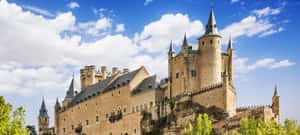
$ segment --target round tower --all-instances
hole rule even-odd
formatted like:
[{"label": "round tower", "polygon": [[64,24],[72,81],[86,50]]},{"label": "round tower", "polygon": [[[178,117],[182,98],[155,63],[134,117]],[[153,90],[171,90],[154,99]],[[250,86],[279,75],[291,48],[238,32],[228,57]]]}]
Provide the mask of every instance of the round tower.
[{"label": "round tower", "polygon": [[41,107],[39,111],[38,124],[38,128],[39,134],[42,134],[45,130],[49,128],[49,119],[48,112],[46,108],[46,106],[44,100],[45,99],[43,99]]},{"label": "round tower", "polygon": [[199,51],[200,55],[200,67],[199,71],[200,79],[200,86],[203,87],[222,82],[221,77],[221,63],[222,65],[221,58],[221,38],[223,38],[219,35],[216,23],[214,13],[212,8],[211,10],[208,22],[206,26],[206,30],[204,35],[202,37],[198,38]]}]

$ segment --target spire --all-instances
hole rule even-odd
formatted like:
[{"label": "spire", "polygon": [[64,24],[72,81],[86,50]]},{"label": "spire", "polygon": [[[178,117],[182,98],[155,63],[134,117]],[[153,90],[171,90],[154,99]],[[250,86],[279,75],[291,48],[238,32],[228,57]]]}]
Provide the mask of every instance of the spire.
[{"label": "spire", "polygon": [[273,97],[274,97],[278,96],[277,85],[275,85],[275,88]]},{"label": "spire", "polygon": [[232,41],[231,36],[229,37],[228,48],[226,49],[232,49]]},{"label": "spire", "polygon": [[74,76],[73,74],[73,77],[71,81],[70,85],[65,97],[65,100],[70,99],[72,100],[74,98],[74,94],[77,89],[76,86]]},{"label": "spire", "polygon": [[171,39],[170,47],[169,48],[169,52],[174,52],[172,41]]},{"label": "spire", "polygon": [[56,101],[55,108],[60,108],[61,107],[58,97],[57,97]]},{"label": "spire", "polygon": [[188,46],[187,40],[186,37],[186,32],[184,36],[183,45],[181,46]]},{"label": "spire", "polygon": [[206,35],[219,35],[217,27],[215,18],[213,10],[213,7],[211,7],[211,10],[208,22],[206,26],[205,36]]},{"label": "spire", "polygon": [[39,111],[39,116],[42,117],[48,117],[48,113],[46,112],[48,112],[46,108],[46,106],[44,100],[44,96],[43,98],[40,110]]}]

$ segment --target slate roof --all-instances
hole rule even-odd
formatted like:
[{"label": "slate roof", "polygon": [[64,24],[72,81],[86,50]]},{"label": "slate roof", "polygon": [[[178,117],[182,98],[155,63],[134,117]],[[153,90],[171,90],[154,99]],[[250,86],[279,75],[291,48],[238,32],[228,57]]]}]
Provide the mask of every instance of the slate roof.
[{"label": "slate roof", "polygon": [[206,26],[206,30],[204,35],[219,35],[217,27],[215,18],[214,13],[212,7],[211,10],[208,22]]},{"label": "slate roof", "polygon": [[65,97],[65,100],[72,100],[74,98],[75,94],[75,92],[77,89],[74,78],[71,80],[71,81],[70,85]]},{"label": "slate roof", "polygon": [[115,77],[117,74],[111,76],[93,85],[89,86],[74,97],[73,101],[71,102],[71,106],[75,105],[79,103],[87,100],[91,98],[101,94],[112,90],[118,87],[128,84],[133,78],[139,70],[139,69],[132,71],[120,76],[110,85],[109,84]]},{"label": "slate roof", "polygon": [[144,92],[155,88],[159,88],[160,82],[161,84],[161,79],[156,75],[152,75],[154,76],[151,76],[147,78],[144,79],[136,89],[131,92],[131,95],[136,95],[136,94]]},{"label": "slate roof", "polygon": [[39,111],[39,116],[42,117],[48,117],[48,112],[47,114],[48,110],[47,111],[46,106],[43,98],[42,102],[41,107]]}]

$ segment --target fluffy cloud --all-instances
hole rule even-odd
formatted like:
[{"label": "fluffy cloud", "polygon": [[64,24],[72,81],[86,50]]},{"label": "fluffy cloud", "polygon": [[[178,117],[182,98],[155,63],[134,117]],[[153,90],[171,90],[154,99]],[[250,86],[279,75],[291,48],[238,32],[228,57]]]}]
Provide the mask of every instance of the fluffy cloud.
[{"label": "fluffy cloud", "polygon": [[125,27],[124,24],[118,24],[116,27],[115,33],[116,32],[121,32],[125,31]]},{"label": "fluffy cloud", "polygon": [[258,17],[259,17],[271,15],[275,15],[280,13],[280,9],[279,8],[275,9],[271,9],[270,7],[265,7],[267,8],[255,10],[252,12],[258,15]]},{"label": "fluffy cloud", "polygon": [[200,20],[191,21],[188,16],[189,15],[184,15],[179,13],[177,14],[169,14],[163,15],[160,19],[160,20],[153,22],[145,26],[143,30],[140,34],[136,33],[135,38],[135,42],[138,42],[141,46],[141,47],[149,52],[166,52],[166,50],[171,40],[177,45],[178,45],[182,42],[185,31],[187,34],[187,38],[194,36],[199,36],[204,32],[203,25]]},{"label": "fluffy cloud", "polygon": [[240,1],[238,0],[231,0],[231,3],[234,3]]},{"label": "fluffy cloud", "polygon": [[251,64],[248,65],[247,62],[248,62],[248,58],[236,58],[234,61],[234,67],[237,74],[242,74],[247,73],[251,71],[256,69],[261,68],[273,69],[283,67],[293,66],[296,63],[290,62],[288,61],[290,60],[284,60],[277,62],[272,58],[266,58],[259,60],[258,59],[255,63]]},{"label": "fluffy cloud", "polygon": [[103,32],[109,28],[113,27],[112,26],[112,24],[111,19],[107,18],[103,17],[105,18],[102,18],[96,21],[92,21],[83,23],[79,23],[79,28],[83,30],[88,34],[90,34],[94,36],[99,36],[102,29],[102,33]]},{"label": "fluffy cloud", "polygon": [[284,30],[281,26],[280,28],[277,29],[279,30],[270,29],[272,30],[266,31],[263,33],[259,35],[259,37],[263,37],[269,35],[280,32]]},{"label": "fluffy cloud", "polygon": [[67,6],[72,9],[80,7],[80,5],[76,2],[70,2]]}]

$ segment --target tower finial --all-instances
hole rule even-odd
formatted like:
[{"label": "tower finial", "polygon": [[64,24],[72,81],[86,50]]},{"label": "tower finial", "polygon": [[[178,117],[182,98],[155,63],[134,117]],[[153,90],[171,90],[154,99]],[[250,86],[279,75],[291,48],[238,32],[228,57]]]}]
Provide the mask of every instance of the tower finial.
[{"label": "tower finial", "polygon": [[169,52],[174,52],[172,40],[171,41],[169,49]]},{"label": "tower finial", "polygon": [[203,35],[219,35],[217,27],[215,18],[213,10],[213,8],[211,8],[211,10],[208,22],[207,22],[205,34]]},{"label": "tower finial", "polygon": [[232,49],[232,39],[230,34],[228,44],[228,49]]},{"label": "tower finial", "polygon": [[278,84],[275,84],[275,88],[273,97],[274,97],[278,96],[277,85]]},{"label": "tower finial", "polygon": [[186,35],[186,31],[184,35],[183,46],[188,46]]}]

